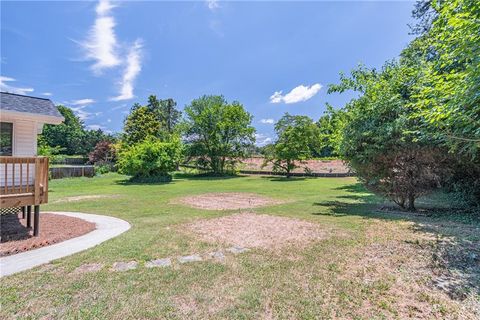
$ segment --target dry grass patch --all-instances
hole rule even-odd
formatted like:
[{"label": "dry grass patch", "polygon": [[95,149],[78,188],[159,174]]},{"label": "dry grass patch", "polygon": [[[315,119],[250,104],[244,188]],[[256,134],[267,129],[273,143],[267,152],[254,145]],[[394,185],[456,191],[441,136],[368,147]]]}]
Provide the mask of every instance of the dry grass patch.
[{"label": "dry grass patch", "polygon": [[251,193],[207,193],[199,195],[184,197],[176,200],[174,203],[180,203],[195,208],[207,210],[234,210],[252,208],[272,205],[284,203],[285,202]]},{"label": "dry grass patch", "polygon": [[275,249],[288,245],[305,245],[317,240],[326,238],[330,232],[317,224],[298,219],[275,216],[263,214],[245,213],[232,215],[218,218],[200,220],[184,225],[185,229],[195,234],[203,240],[209,242],[215,243],[219,242],[224,244],[249,248]]},{"label": "dry grass patch", "polygon": [[73,202],[81,201],[86,200],[92,200],[108,198],[115,198],[120,196],[118,195],[83,195],[81,196],[77,196],[67,197],[54,201],[53,203]]}]

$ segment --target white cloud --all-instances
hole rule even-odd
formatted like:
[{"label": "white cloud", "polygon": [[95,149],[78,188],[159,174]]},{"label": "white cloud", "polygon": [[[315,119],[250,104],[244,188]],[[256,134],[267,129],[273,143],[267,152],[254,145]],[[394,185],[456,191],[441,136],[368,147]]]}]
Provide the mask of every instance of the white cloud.
[{"label": "white cloud", "polygon": [[256,141],[256,145],[259,146],[263,146],[272,142],[273,140],[272,138],[264,134],[258,133],[256,134],[255,135]]},{"label": "white cloud", "polygon": [[130,47],[126,62],[126,65],[120,85],[120,94],[117,96],[110,99],[113,101],[119,101],[126,100],[130,99],[134,97],[133,90],[133,85],[135,80],[142,68],[141,63],[141,57],[142,41],[139,39],[137,39],[131,48]]},{"label": "white cloud", "polygon": [[310,86],[299,85],[293,89],[288,93],[282,96],[282,91],[276,91],[270,98],[270,103],[279,103],[283,102],[287,104],[290,104],[308,100],[314,96],[319,92],[323,85],[317,83]]},{"label": "white cloud", "polygon": [[268,119],[262,119],[261,118],[260,123],[265,124],[273,124],[275,122],[274,119],[270,119],[270,118]]},{"label": "white cloud", "polygon": [[213,11],[219,8],[220,6],[219,4],[219,0],[206,0],[205,2],[208,8]]},{"label": "white cloud", "polygon": [[116,106],[111,108],[112,111],[121,109],[129,107],[126,105],[128,104],[122,104],[118,106]]},{"label": "white cloud", "polygon": [[2,76],[0,76],[0,91],[18,94],[25,95],[29,93],[34,91],[34,89],[32,88],[24,88],[12,86],[6,83],[8,82],[12,82],[17,81],[13,78]]},{"label": "white cloud", "polygon": [[48,92],[44,92],[43,94],[42,92],[42,95],[47,96],[52,96],[52,93]]},{"label": "white cloud", "polygon": [[114,28],[116,24],[114,17],[110,15],[111,11],[114,7],[108,0],[100,0],[96,8],[97,17],[94,24],[91,28],[88,35],[87,40],[82,43],[82,45],[86,52],[86,59],[96,61],[91,67],[95,74],[100,74],[105,69],[117,66],[121,63],[121,61],[117,54],[117,41]]},{"label": "white cloud", "polygon": [[86,105],[94,103],[96,101],[93,99],[88,98],[84,99],[74,100],[69,103],[72,105]]},{"label": "white cloud", "polygon": [[79,107],[71,107],[72,111],[83,121],[88,119],[91,118],[91,117],[93,113],[86,111],[83,109],[87,106],[81,106]]},{"label": "white cloud", "polygon": [[105,131],[108,129],[104,126],[99,125],[97,124],[90,124],[92,125],[87,125],[86,128],[90,130],[99,130],[99,129],[103,131]]},{"label": "white cloud", "polygon": [[100,0],[96,8],[96,12],[98,16],[106,15],[116,6],[109,2],[109,0]]},{"label": "white cloud", "polygon": [[80,118],[80,120],[84,121],[93,117],[99,116],[103,113],[101,112],[90,112],[85,110],[85,108],[88,106],[86,105],[81,105],[77,107],[71,107],[72,111]]}]

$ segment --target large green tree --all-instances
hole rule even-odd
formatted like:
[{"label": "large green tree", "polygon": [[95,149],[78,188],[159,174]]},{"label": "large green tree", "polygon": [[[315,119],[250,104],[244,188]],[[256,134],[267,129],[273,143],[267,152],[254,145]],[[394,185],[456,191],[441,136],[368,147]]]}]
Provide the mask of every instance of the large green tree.
[{"label": "large green tree", "polygon": [[275,125],[275,129],[278,139],[271,147],[266,150],[266,156],[264,166],[268,163],[272,163],[274,172],[281,172],[286,174],[288,179],[291,175],[292,171],[298,166],[298,162],[311,158],[315,151],[319,149],[320,137],[320,130],[313,120],[307,116],[293,115],[286,113]]},{"label": "large green tree", "polygon": [[425,32],[411,43],[408,49],[403,52],[404,56],[414,50],[422,58],[416,60],[416,68],[420,70],[418,80],[416,84],[415,115],[424,118],[430,127],[434,129],[429,132],[442,140],[454,152],[468,155],[473,158],[480,157],[480,87],[480,2],[476,0],[452,0],[450,1],[423,1],[424,5],[429,7],[428,12],[432,12],[426,23]]},{"label": "large green tree", "polygon": [[127,145],[132,145],[141,142],[150,137],[160,138],[161,129],[161,124],[158,120],[157,116],[151,110],[148,106],[142,106],[136,102],[132,108],[129,115],[126,118],[124,122],[124,131],[122,139],[122,142]]},{"label": "large green tree", "polygon": [[176,109],[176,102],[172,99],[159,100],[155,95],[149,95],[147,106],[142,106],[136,102],[124,122],[124,129],[123,142],[129,145],[131,145],[142,141],[149,137],[154,137],[161,140],[168,140],[172,134],[176,134],[176,128],[181,116],[181,112]]},{"label": "large green tree", "polygon": [[185,117],[184,130],[185,140],[188,146],[188,152],[190,156],[209,167],[215,174],[224,174],[228,169],[232,169],[235,162],[240,158],[246,156],[249,149],[255,140],[255,130],[251,123],[252,117],[239,102],[228,103],[223,96],[216,96],[204,96],[194,100],[185,109]]}]

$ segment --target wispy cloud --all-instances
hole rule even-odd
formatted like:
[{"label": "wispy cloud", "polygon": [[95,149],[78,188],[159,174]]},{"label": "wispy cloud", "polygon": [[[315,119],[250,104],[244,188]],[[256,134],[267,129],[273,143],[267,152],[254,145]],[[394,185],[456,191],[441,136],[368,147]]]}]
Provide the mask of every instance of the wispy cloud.
[{"label": "wispy cloud", "polygon": [[220,7],[219,0],[206,0],[205,3],[209,9],[213,11],[219,8]]},{"label": "wispy cloud", "polygon": [[299,85],[293,89],[288,93],[283,96],[282,91],[276,91],[270,98],[270,103],[279,103],[283,102],[289,104],[300,102],[308,100],[314,96],[319,92],[323,85],[317,83],[310,86]]},{"label": "wispy cloud", "polygon": [[269,119],[262,119],[261,118],[260,123],[265,124],[273,124],[275,122],[274,119],[267,118]]},{"label": "wispy cloud", "polygon": [[93,117],[101,116],[102,112],[90,112],[84,109],[88,106],[86,105],[81,105],[77,107],[71,107],[71,108],[76,115],[80,118],[80,120],[84,121]]},{"label": "wispy cloud", "polygon": [[127,57],[126,61],[126,65],[120,85],[120,95],[111,98],[112,101],[119,101],[126,100],[130,99],[134,97],[133,90],[133,85],[136,78],[140,72],[142,67],[141,64],[141,55],[142,43],[141,39],[137,39],[134,44],[130,48]]},{"label": "wispy cloud", "polygon": [[272,138],[266,135],[261,133],[257,133],[256,135],[255,133],[256,143],[254,143],[258,146],[263,146],[272,142],[273,141]]},{"label": "wispy cloud", "polygon": [[103,131],[106,131],[107,129],[106,127],[98,124],[90,124],[92,125],[87,125],[86,128],[90,130],[99,130],[99,129]]},{"label": "wispy cloud", "polygon": [[0,91],[25,95],[29,93],[34,91],[34,89],[32,88],[25,88],[12,86],[6,83],[9,82],[13,82],[17,81],[13,78],[2,76],[0,76]]},{"label": "wispy cloud", "polygon": [[96,8],[96,12],[97,16],[94,24],[90,30],[86,41],[81,43],[86,53],[86,59],[96,61],[91,67],[95,74],[101,74],[104,69],[115,67],[121,63],[121,59],[118,57],[117,50],[118,45],[114,28],[116,24],[114,18],[111,14],[111,10],[115,7],[109,0],[100,0]]},{"label": "wispy cloud", "polygon": [[47,96],[52,96],[52,93],[48,92],[44,92],[43,94],[42,92],[42,95]]},{"label": "wispy cloud", "polygon": [[74,100],[69,103],[69,104],[77,106],[84,105],[86,105],[91,104],[97,102],[93,99],[87,98],[84,99]]},{"label": "wispy cloud", "polygon": [[113,111],[126,108],[128,107],[127,104],[121,104],[121,105],[113,107],[110,109]]}]

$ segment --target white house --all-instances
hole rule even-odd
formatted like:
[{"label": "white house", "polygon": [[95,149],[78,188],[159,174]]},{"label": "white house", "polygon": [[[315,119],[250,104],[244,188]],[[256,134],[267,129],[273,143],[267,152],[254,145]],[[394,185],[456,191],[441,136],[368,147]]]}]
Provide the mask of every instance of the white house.
[{"label": "white house", "polygon": [[1,92],[0,103],[0,117],[1,135],[0,156],[35,156],[37,153],[37,135],[41,133],[44,124],[60,124],[64,119],[50,99],[46,99],[9,93]]},{"label": "white house", "polygon": [[39,219],[39,205],[48,202],[48,158],[42,157],[37,157],[37,136],[41,133],[44,124],[60,124],[64,119],[50,99],[33,97],[9,93],[1,92],[0,97],[0,209],[4,211],[10,208],[19,209],[28,212],[26,225],[31,226],[31,205],[35,206],[34,235],[38,235]]}]

